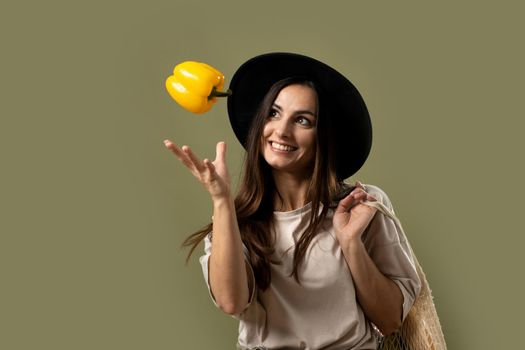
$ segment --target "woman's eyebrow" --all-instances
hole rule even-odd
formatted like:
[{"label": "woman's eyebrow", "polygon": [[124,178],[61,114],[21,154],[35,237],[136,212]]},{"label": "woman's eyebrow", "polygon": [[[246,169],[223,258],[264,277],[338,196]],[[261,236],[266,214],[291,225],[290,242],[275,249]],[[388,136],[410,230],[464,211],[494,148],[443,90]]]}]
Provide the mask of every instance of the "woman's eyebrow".
[{"label": "woman's eyebrow", "polygon": [[[294,114],[306,114],[310,115],[314,117],[316,117],[316,114],[313,112],[309,110],[297,110],[299,111],[295,111]],[[272,107],[280,111],[282,111],[282,108],[278,105],[275,103],[273,103]]]},{"label": "woman's eyebrow", "polygon": [[310,111],[311,110],[299,110],[294,113],[296,114],[306,114],[310,115],[314,117],[316,117],[316,114],[315,113]]}]

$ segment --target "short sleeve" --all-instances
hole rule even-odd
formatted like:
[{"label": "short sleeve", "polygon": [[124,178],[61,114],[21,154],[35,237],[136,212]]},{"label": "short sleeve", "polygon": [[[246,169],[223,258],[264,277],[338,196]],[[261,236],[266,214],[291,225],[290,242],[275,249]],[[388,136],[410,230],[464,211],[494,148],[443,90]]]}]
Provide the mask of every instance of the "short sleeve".
[{"label": "short sleeve", "polygon": [[[218,306],[212,292],[211,287],[209,280],[209,259],[211,255],[212,247],[212,231],[204,238],[204,254],[199,259],[202,269],[204,277],[208,290],[210,296],[215,306],[218,307]],[[248,303],[244,309],[245,310],[250,306],[255,296],[257,287],[256,286],[254,273],[250,263],[248,250],[243,243],[243,250],[245,259],[249,272],[249,278],[251,279],[252,291],[251,291]],[[233,316],[236,317],[236,315]]]},{"label": "short sleeve", "polygon": [[[363,240],[368,253],[380,271],[396,283],[400,289],[403,295],[403,313],[402,320],[404,320],[413,304],[421,289],[421,282],[416,269],[413,254],[404,232],[398,220],[394,220],[395,216],[392,205],[387,195],[380,188],[370,185],[366,185],[367,192],[374,196],[382,205],[382,210],[378,210],[367,229],[363,235]],[[386,214],[381,211],[387,211]]]}]

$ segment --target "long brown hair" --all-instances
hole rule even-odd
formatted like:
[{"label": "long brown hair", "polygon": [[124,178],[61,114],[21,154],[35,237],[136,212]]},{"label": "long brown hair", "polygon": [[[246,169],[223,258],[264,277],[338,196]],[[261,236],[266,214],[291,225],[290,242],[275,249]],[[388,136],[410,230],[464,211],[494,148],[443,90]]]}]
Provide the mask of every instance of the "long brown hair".
[{"label": "long brown hair", "polygon": [[[306,201],[311,203],[311,214],[308,227],[295,244],[292,276],[300,283],[298,272],[310,244],[319,231],[325,219],[329,209],[350,190],[346,184],[337,180],[333,156],[333,143],[330,136],[331,127],[328,106],[323,104],[323,93],[310,81],[301,77],[293,77],[278,81],[270,89],[263,99],[256,113],[247,138],[246,151],[243,167],[243,173],[234,203],[242,240],[248,251],[250,261],[258,287],[263,290],[267,289],[271,281],[271,263],[277,264],[280,262],[273,259],[275,237],[273,237],[271,227],[273,222],[274,196],[279,194],[275,186],[270,166],[266,162],[262,155],[262,131],[277,96],[282,89],[293,84],[305,85],[316,91],[318,99],[318,110],[315,159],[311,172],[311,180],[307,192]],[[200,230],[191,235],[183,242],[183,246],[191,247],[187,260],[199,244],[212,230],[212,222]],[[322,212],[316,216],[320,209],[322,203]]]}]

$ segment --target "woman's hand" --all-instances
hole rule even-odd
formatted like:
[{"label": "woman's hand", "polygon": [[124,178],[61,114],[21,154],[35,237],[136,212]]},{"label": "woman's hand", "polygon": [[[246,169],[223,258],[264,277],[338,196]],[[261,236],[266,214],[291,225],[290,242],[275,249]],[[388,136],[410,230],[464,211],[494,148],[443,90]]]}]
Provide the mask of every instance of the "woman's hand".
[{"label": "woman's hand", "polygon": [[172,151],[175,155],[191,172],[204,186],[214,200],[228,199],[230,196],[230,179],[225,159],[226,149],[226,144],[223,142],[219,142],[216,147],[216,159],[212,162],[207,159],[200,161],[195,155],[189,147],[185,145],[180,148],[169,140],[165,140],[164,143],[166,147]]},{"label": "woman's hand", "polygon": [[173,152],[176,156],[204,186],[210,194],[214,203],[212,221],[213,238],[208,261],[208,271],[210,290],[218,307],[229,315],[239,315],[249,304],[251,292],[254,287],[253,278],[244,256],[242,239],[240,233],[233,199],[230,194],[230,179],[225,161],[226,147],[225,142],[219,142],[216,147],[216,159],[212,162],[206,159],[200,161],[194,154],[188,146],[178,147],[169,140],[164,140],[166,147]]},{"label": "woman's hand", "polygon": [[356,188],[347,196],[340,201],[334,213],[333,220],[333,224],[335,232],[340,244],[356,240],[360,240],[362,234],[371,221],[377,210],[378,209],[361,203],[364,201],[376,201],[376,198],[366,192],[364,187],[360,182],[356,182]]}]

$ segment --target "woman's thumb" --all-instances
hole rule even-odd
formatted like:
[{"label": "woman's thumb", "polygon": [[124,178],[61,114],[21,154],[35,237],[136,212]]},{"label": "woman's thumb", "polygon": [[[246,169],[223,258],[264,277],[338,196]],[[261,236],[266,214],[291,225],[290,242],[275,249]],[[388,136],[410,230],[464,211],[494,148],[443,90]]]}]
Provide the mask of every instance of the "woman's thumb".
[{"label": "woman's thumb", "polygon": [[223,141],[219,142],[218,141],[216,148],[216,159],[221,161],[224,162],[225,162],[226,152],[226,143]]}]

